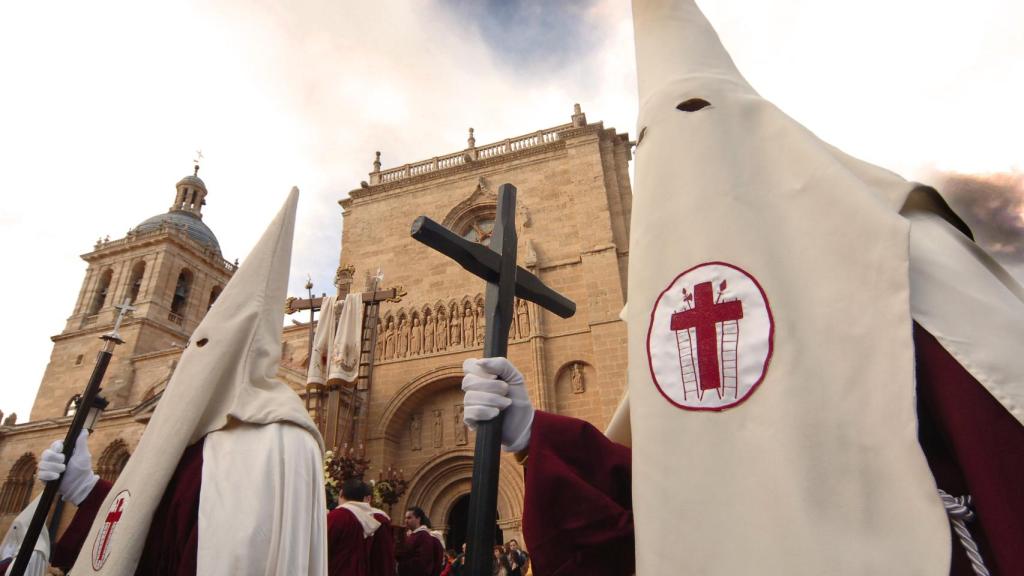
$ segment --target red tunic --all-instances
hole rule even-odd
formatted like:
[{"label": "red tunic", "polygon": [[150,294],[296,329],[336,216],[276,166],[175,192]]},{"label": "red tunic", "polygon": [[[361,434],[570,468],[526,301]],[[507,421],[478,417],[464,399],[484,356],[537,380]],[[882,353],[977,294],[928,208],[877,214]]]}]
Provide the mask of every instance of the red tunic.
[{"label": "red tunic", "polygon": [[[155,512],[136,572],[139,576],[194,576],[196,572],[198,534],[198,511],[202,472],[203,439],[185,450]],[[79,507],[72,521],[54,547],[50,564],[67,572],[73,565],[88,536],[92,523],[112,486],[108,481],[100,480]]]},{"label": "red tunic", "polygon": [[439,541],[427,531],[411,532],[406,538],[401,551],[397,554],[398,576],[439,576],[443,559],[443,548]]},{"label": "red tunic", "polygon": [[[534,575],[628,576],[634,572],[634,544],[632,523],[630,449],[612,442],[587,422],[537,411],[534,421],[525,475],[526,487],[523,520],[524,539],[531,553]],[[1019,546],[1024,540],[1024,491],[1019,488],[1020,478],[1024,477],[1024,427],[951,357],[929,333],[915,323],[914,334],[917,362],[920,442],[939,487],[954,495],[971,494],[978,519],[969,525],[992,574],[1024,574],[1024,555]],[[954,536],[951,574],[957,576],[973,574],[959,541]]]},{"label": "red tunic", "polygon": [[369,573],[368,568],[372,538],[365,537],[362,525],[351,511],[344,508],[338,507],[328,513],[327,524],[328,576],[365,576]]},{"label": "red tunic", "polygon": [[396,568],[394,536],[390,520],[387,516],[381,513],[374,513],[374,518],[380,522],[380,526],[371,537],[368,572],[369,576],[396,576]]}]

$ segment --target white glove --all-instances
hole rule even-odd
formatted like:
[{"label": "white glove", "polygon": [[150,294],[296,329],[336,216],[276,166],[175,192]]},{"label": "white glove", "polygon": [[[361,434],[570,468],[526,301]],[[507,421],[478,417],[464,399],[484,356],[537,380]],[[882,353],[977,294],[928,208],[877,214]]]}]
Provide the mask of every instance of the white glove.
[{"label": "white glove", "polygon": [[478,423],[491,420],[504,410],[501,441],[506,451],[517,452],[526,448],[529,444],[531,427],[535,412],[526,390],[523,376],[505,357],[496,357],[481,359],[468,359],[464,361],[463,368],[465,373],[462,386],[465,393],[464,404],[464,421],[470,428],[475,430]]},{"label": "white glove", "polygon": [[43,451],[38,466],[38,475],[40,480],[49,481],[57,479],[61,473],[65,472],[58,490],[64,500],[72,503],[77,506],[85,499],[92,490],[100,477],[92,471],[91,457],[87,442],[89,434],[87,430],[82,430],[76,441],[74,453],[65,467],[62,441],[54,441],[49,448]]}]

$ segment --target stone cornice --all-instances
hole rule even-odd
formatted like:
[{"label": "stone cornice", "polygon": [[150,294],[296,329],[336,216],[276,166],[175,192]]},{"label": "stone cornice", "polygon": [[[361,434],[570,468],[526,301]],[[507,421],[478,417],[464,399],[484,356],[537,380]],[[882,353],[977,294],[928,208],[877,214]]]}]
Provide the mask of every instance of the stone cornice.
[{"label": "stone cornice", "polygon": [[614,134],[614,129],[605,129],[601,121],[581,127],[560,129],[557,140],[481,159],[474,160],[461,164],[395,180],[352,190],[347,198],[339,200],[339,204],[346,210],[356,201],[365,199],[392,191],[415,187],[434,180],[455,176],[474,173],[482,169],[504,165],[511,161],[541,155],[566,148],[570,140],[592,135],[600,137],[602,133],[611,132],[615,137],[628,141],[627,134]]}]

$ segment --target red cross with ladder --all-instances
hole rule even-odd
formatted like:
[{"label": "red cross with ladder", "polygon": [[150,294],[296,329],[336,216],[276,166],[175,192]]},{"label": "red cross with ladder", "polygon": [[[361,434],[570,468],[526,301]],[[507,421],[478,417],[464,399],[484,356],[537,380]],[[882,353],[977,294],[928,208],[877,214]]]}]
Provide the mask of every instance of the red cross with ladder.
[{"label": "red cross with ladder", "polygon": [[716,331],[717,324],[722,322],[741,319],[743,314],[741,301],[714,302],[712,282],[703,282],[695,286],[694,305],[691,309],[671,314],[670,330],[679,331],[695,328],[697,341],[697,356],[699,368],[699,387],[701,391],[720,388],[722,385],[718,360],[718,341]]},{"label": "red cross with ladder", "polygon": [[117,508],[109,512],[105,519],[105,530],[104,537],[99,550],[98,557],[99,560],[104,559],[106,548],[115,525],[118,523],[122,515],[122,509],[124,502],[124,498],[119,498],[117,501]]}]

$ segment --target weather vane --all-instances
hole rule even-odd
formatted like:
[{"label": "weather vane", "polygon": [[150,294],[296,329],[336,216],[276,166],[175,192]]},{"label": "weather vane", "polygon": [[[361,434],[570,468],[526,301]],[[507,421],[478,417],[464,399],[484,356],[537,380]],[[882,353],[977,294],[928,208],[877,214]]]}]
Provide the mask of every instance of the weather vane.
[{"label": "weather vane", "polygon": [[200,161],[204,156],[201,149],[197,149],[196,154],[194,160],[194,175],[198,176],[198,172],[200,167]]}]

